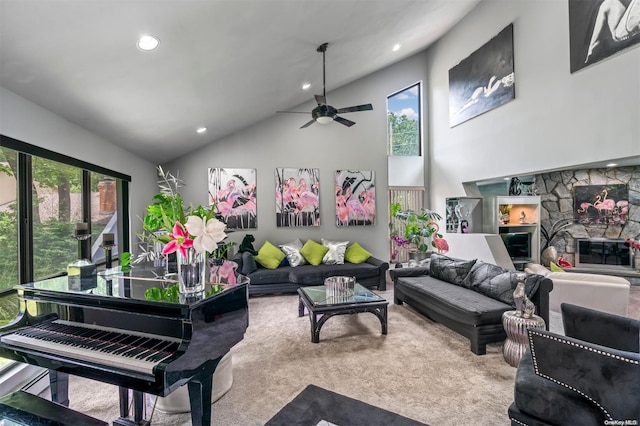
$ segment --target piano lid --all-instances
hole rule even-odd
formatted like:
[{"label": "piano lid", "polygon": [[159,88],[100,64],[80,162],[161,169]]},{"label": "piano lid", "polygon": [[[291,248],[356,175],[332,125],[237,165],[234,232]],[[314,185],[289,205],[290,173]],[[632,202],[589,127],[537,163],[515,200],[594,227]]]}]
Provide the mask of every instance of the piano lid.
[{"label": "piano lid", "polygon": [[[156,304],[165,304],[173,307],[177,304],[190,308],[206,299],[221,294],[219,288],[214,289],[211,283],[207,283],[203,293],[186,296],[180,295],[173,298],[165,298],[159,299],[150,293],[154,288],[163,290],[178,285],[176,274],[163,275],[164,269],[158,268],[134,267],[128,272],[124,273],[106,274],[103,271],[88,277],[77,277],[61,276],[15,286],[20,294],[45,294],[50,297],[70,297],[74,298],[87,296],[101,298],[115,302],[128,300]],[[243,276],[239,276],[237,285],[243,285],[247,279]]]}]

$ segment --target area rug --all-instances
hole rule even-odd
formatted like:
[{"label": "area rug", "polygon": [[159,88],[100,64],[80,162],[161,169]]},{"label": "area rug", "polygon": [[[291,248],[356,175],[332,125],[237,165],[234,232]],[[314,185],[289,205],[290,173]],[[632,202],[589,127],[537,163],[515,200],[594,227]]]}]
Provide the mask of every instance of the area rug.
[{"label": "area rug", "polygon": [[417,426],[425,424],[363,402],[322,388],[314,385],[309,385],[264,425],[266,426],[315,426],[321,424],[331,424],[341,426],[353,426],[377,424],[389,426]]}]

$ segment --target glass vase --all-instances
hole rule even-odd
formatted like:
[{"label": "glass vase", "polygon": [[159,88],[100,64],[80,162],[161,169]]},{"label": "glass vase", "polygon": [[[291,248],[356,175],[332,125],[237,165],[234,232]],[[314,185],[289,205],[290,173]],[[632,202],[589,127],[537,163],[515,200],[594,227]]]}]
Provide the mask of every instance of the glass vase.
[{"label": "glass vase", "polygon": [[192,249],[188,249],[186,257],[178,252],[177,257],[177,268],[179,283],[179,289],[181,294],[193,294],[203,292],[205,288],[206,278],[206,257],[205,253],[198,253]]}]

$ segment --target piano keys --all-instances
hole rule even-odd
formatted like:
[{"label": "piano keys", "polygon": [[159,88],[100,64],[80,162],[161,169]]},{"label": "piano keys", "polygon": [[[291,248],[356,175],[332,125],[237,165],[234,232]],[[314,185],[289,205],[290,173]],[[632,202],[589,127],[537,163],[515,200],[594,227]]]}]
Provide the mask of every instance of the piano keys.
[{"label": "piano keys", "polygon": [[116,329],[87,325],[58,320],[38,324],[32,327],[21,329],[13,333],[0,337],[0,342],[19,347],[37,349],[42,351],[64,356],[72,354],[74,359],[98,363],[117,368],[139,372],[153,377],[153,368],[163,360],[176,353],[179,347],[180,340],[167,338],[157,335],[145,335],[141,333],[124,333]]},{"label": "piano keys", "polygon": [[[248,299],[247,280],[220,293],[207,297],[202,296],[174,303],[145,300],[144,291],[151,287],[160,287],[173,284],[154,277],[154,271],[136,268],[128,275],[100,275],[85,279],[81,282],[62,277],[21,285],[17,289],[20,300],[20,312],[13,322],[0,329],[0,356],[7,358],[48,368],[52,384],[52,400],[68,404],[65,374],[73,374],[121,386],[121,397],[127,389],[134,389],[134,403],[143,392],[165,397],[183,384],[188,384],[193,424],[210,424],[211,412],[211,377],[220,359],[236,344],[241,341],[248,325]],[[141,420],[137,407],[134,423],[127,419],[126,398],[121,398],[121,419],[116,420],[116,424],[147,424]]]}]

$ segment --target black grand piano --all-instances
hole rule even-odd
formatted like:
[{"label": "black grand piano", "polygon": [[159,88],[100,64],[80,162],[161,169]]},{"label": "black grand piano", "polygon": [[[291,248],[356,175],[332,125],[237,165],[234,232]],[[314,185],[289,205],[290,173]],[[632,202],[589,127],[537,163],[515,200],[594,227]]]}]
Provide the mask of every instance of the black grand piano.
[{"label": "black grand piano", "polygon": [[[49,368],[52,400],[68,406],[68,374],[76,375],[120,386],[120,417],[113,422],[119,425],[143,425],[149,423],[142,418],[143,393],[165,396],[184,384],[188,386],[191,409],[192,425],[209,425],[211,421],[212,376],[221,358],[242,339],[248,324],[248,290],[245,282],[213,295],[209,284],[203,294],[173,301],[149,301],[144,292],[151,287],[166,288],[174,284],[159,277],[155,269],[134,268],[131,272],[123,274],[97,275],[88,278],[60,277],[17,286],[20,311],[14,321],[0,329],[0,357]],[[129,389],[133,390],[134,415],[129,419]]]}]

